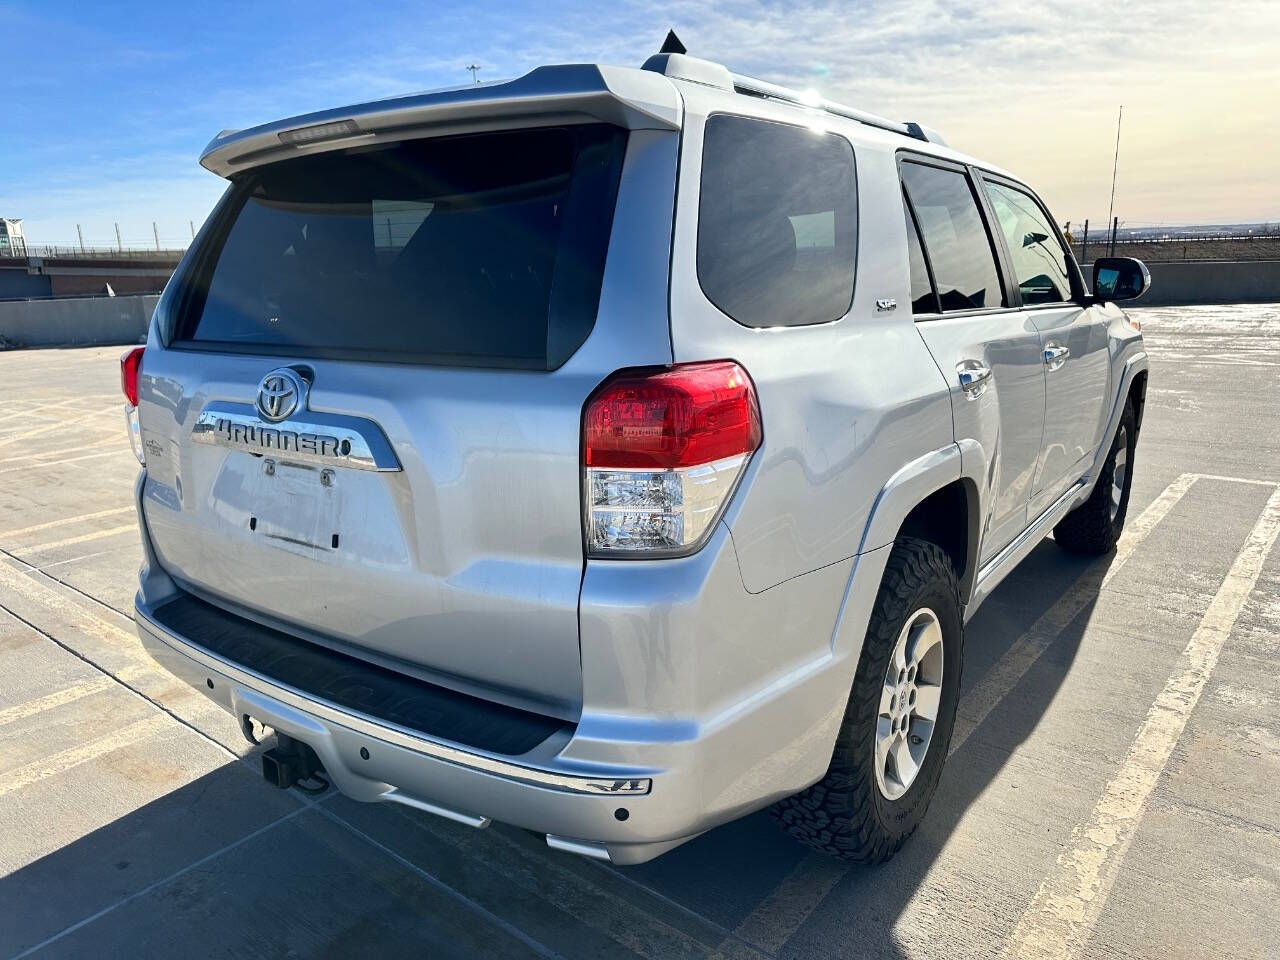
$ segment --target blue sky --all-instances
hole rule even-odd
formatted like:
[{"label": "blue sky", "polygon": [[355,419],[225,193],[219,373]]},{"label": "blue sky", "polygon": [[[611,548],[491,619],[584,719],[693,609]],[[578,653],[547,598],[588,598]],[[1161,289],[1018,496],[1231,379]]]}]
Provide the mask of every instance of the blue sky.
[{"label": "blue sky", "polygon": [[518,3],[288,3],[0,2],[0,32],[8,39],[0,143],[0,216],[23,217],[32,243],[74,240],[78,222],[88,243],[112,243],[117,221],[126,241],[149,241],[154,220],[163,239],[189,239],[188,220],[199,224],[221,191],[222,181],[198,168],[197,155],[215,132],[315,109],[467,80],[466,64],[481,63],[483,80],[514,76],[540,63],[592,60],[638,65],[673,25],[694,53],[726,61],[737,70],[808,88],[874,111],[935,126],[955,145],[1014,170],[1038,186],[1060,219],[1105,218],[1117,105],[1126,106],[1117,212],[1133,223],[1280,219],[1276,158],[1280,153],[1279,4],[1262,0],[1137,0],[1129,4],[1087,0],[1053,6],[1017,0],[870,0],[866,2]]}]

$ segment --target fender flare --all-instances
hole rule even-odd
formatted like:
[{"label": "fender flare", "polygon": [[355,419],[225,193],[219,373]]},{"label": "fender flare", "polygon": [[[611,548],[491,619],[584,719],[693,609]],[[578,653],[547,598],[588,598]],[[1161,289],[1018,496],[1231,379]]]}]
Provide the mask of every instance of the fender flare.
[{"label": "fender flare", "polygon": [[961,584],[961,599],[964,603],[970,595],[976,573],[982,518],[985,514],[985,480],[984,460],[976,440],[963,440],[929,452],[907,463],[892,475],[881,489],[872,507],[858,550],[862,554],[891,544],[911,511],[933,493],[957,481],[964,484],[968,508],[966,546],[967,556]]},{"label": "fender flare", "polygon": [[1143,350],[1135,353],[1125,360],[1120,379],[1120,387],[1114,396],[1113,405],[1101,443],[1090,466],[1087,476],[1088,481],[1081,495],[1075,501],[1080,503],[1087,499],[1091,494],[1102,467],[1108,455],[1134,381],[1138,374],[1148,372],[1149,364],[1147,353]]}]

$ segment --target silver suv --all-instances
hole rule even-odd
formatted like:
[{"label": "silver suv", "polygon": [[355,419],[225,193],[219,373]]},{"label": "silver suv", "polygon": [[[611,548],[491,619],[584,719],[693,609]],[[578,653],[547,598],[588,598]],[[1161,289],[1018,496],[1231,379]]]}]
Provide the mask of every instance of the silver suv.
[{"label": "silver suv", "polygon": [[513,81],[367,103],[218,135],[200,161],[231,184],[165,291],[143,347],[124,356],[123,377],[141,471],[136,494],[146,553],[136,605],[140,638],[158,661],[229,710],[252,739],[264,726],[276,732],[263,772],[278,787],[322,778],[357,800],[398,802],[481,828],[493,818],[545,834],[550,846],[623,864],[643,862],[717,825],[768,805],[800,841],[850,860],[887,859],[920,823],[945,763],[960,685],[963,623],[1049,530],[1065,549],[1102,554],[1114,545],[1124,522],[1148,368],[1140,332],[1112,302],[1140,295],[1149,280],[1137,260],[1098,260],[1091,292],[1045,205],[1017,178],[947,148],[935,133],[779,88],[680,53],[660,53],[638,69],[590,65],[546,66]]}]

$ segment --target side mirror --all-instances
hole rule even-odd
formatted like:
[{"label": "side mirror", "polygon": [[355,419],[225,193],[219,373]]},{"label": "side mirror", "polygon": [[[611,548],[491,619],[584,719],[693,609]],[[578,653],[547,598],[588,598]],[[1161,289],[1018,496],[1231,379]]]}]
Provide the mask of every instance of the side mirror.
[{"label": "side mirror", "polygon": [[1093,265],[1093,293],[1096,301],[1114,301],[1133,300],[1143,295],[1151,285],[1150,273],[1142,261],[1132,258],[1104,258],[1096,259]]}]

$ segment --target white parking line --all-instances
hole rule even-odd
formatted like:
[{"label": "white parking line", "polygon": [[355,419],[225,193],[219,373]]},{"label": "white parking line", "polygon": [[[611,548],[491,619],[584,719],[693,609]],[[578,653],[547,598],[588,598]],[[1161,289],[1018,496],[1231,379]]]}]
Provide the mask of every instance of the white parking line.
[{"label": "white parking line", "polygon": [[110,449],[102,452],[52,461],[42,461],[14,466],[0,469],[0,474],[22,471],[27,471],[47,467],[56,466],[109,456],[121,456],[123,451],[119,449]]},{"label": "white parking line", "polygon": [[54,541],[26,548],[19,548],[14,551],[16,556],[25,557],[63,547],[105,538],[132,531],[138,531],[136,522],[123,525],[91,532],[77,536]]},{"label": "white parking line", "polygon": [[78,745],[45,758],[34,761],[0,776],[0,797],[22,789],[71,769],[79,765],[152,736],[173,722],[167,714],[157,712],[118,729],[105,737]]},{"label": "white parking line", "polygon": [[31,716],[103,691],[115,685],[111,677],[103,675],[24,703],[0,710],[0,726]]},{"label": "white parking line", "polygon": [[[1013,690],[1061,630],[1067,625],[1130,558],[1134,551],[1193,485],[1198,476],[1188,473],[1178,476],[1127,528],[1104,575],[1100,566],[1085,573],[1025,632],[1008,649],[977,686],[963,697],[958,709],[950,749],[953,754],[984,721],[1000,700]],[[735,934],[769,951],[778,952],[844,876],[845,868],[819,853],[809,853],[735,929]]]},{"label": "white parking line", "polygon": [[1119,571],[1149,534],[1180,500],[1197,480],[1195,474],[1181,474],[1132,523],[1122,535],[1105,573],[1100,564],[1087,571],[1011,645],[977,685],[963,697],[958,708],[950,746],[950,754],[956,752],[985,720],[998,703],[1013,690],[1061,631],[1088,605]]},{"label": "white parking line", "polygon": [[111,408],[101,408],[84,414],[6,437],[0,437],[0,447],[6,446],[15,442],[82,423],[105,414]]},{"label": "white parking line", "polygon": [[154,668],[149,667],[127,667],[120,670],[113,676],[104,674],[35,699],[0,710],[0,727],[76,701],[114,687],[121,683],[127,683],[137,680],[145,672],[149,672]]},{"label": "white parking line", "polygon": [[1211,676],[1222,649],[1257,582],[1267,556],[1280,533],[1280,489],[1275,490],[1177,663],[1176,669],[1149,710],[1123,764],[1102,793],[1088,821],[1074,828],[1069,847],[1059,856],[1055,869],[1042,883],[1035,898],[1005,944],[1005,957],[1065,960],[1080,955],[1105,904],[1146,808],[1147,802]]},{"label": "white parking line", "polygon": [[0,533],[0,538],[16,537],[44,530],[62,526],[73,525],[85,521],[118,514],[135,512],[136,508],[133,505],[53,520],[21,528],[11,529]]},{"label": "white parking line", "polygon": [[117,437],[109,437],[94,443],[88,444],[81,444],[71,447],[0,458],[0,464],[15,463],[21,461],[38,461],[45,458],[71,453],[76,453],[108,446],[121,446],[121,439]]}]

